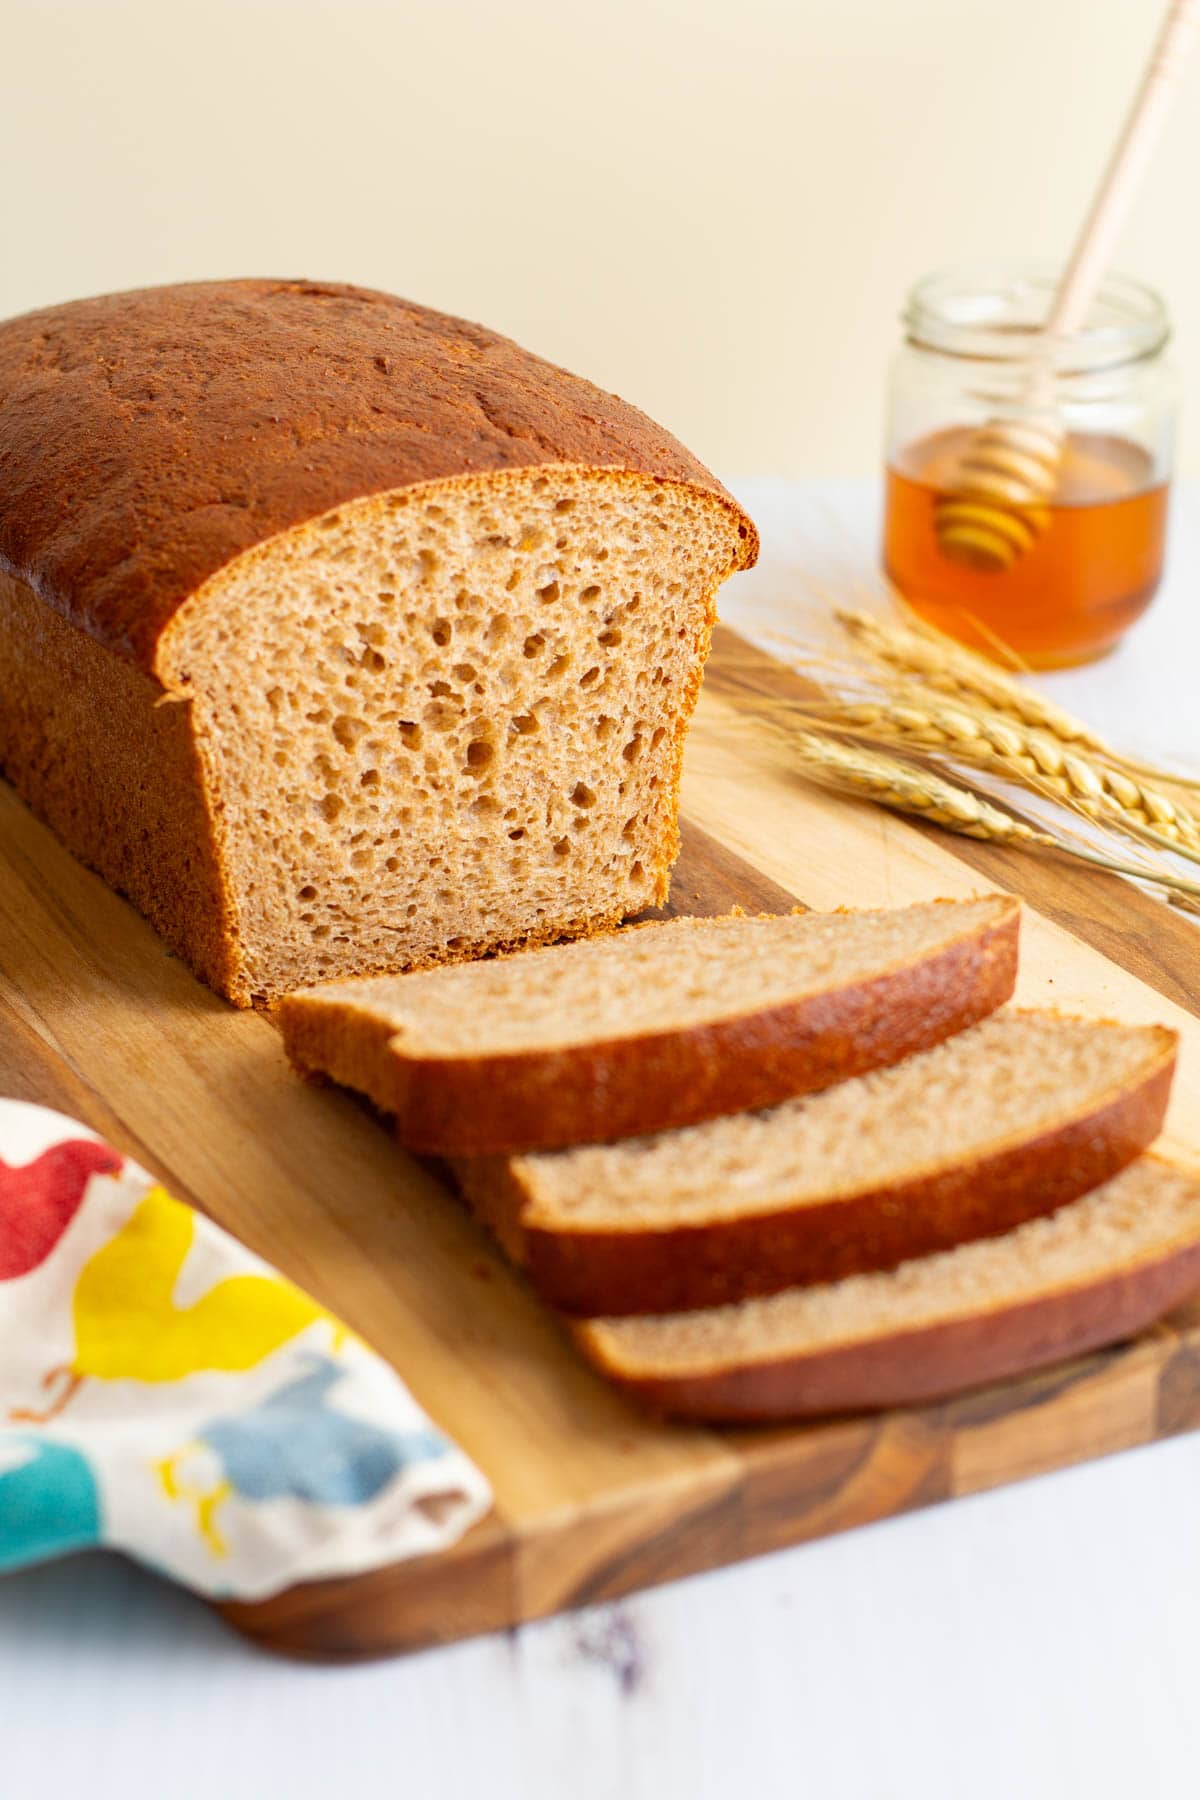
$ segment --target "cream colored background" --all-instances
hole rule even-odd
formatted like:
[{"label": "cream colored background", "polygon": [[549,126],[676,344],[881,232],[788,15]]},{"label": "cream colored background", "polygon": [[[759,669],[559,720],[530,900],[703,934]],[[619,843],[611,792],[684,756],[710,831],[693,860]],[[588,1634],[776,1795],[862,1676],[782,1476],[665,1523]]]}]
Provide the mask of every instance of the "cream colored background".
[{"label": "cream colored background", "polygon": [[[359,280],[484,320],[642,404],[724,473],[858,473],[877,467],[883,372],[905,286],[932,266],[982,252],[1061,253],[1161,13],[1157,0],[390,0],[0,0],[0,315],[102,289],[225,273],[303,274]],[[1192,471],[1200,473],[1200,224],[1200,58],[1196,59],[1119,261],[1162,287],[1177,323]]]}]

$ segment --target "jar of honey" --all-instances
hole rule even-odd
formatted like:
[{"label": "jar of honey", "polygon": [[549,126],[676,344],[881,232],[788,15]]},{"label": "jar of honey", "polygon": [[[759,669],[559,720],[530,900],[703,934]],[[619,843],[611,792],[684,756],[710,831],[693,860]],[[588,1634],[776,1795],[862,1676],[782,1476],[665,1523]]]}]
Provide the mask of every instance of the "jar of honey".
[{"label": "jar of honey", "polygon": [[[1052,343],[1039,334],[1053,297],[1058,272],[1032,265],[991,264],[954,270],[925,280],[912,291],[904,315],[905,341],[893,364],[888,407],[883,559],[887,576],[913,608],[934,625],[993,657],[1011,652],[1032,668],[1053,668],[1088,661],[1107,653],[1152,601],[1162,569],[1177,403],[1174,376],[1163,354],[1170,330],[1161,299],[1141,283],[1114,274],[1103,283],[1081,331]],[[944,527],[953,505],[960,515],[981,503],[971,486],[981,444],[999,443],[1014,480],[1012,516],[996,519],[994,490],[983,501],[1006,533],[1004,553],[965,555]],[[1049,485],[1034,504],[1022,504],[1023,445],[1056,446],[1040,463]]]}]

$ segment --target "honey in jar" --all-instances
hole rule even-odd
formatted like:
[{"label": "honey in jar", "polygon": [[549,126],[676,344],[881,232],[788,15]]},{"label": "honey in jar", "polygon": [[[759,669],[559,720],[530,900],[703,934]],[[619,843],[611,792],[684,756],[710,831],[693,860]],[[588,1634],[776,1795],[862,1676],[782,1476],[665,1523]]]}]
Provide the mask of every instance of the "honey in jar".
[{"label": "honey in jar", "polygon": [[[1051,344],[1040,333],[1054,294],[1057,271],[1028,265],[982,265],[930,278],[913,289],[905,315],[906,340],[893,365],[886,450],[883,562],[887,575],[909,604],[929,622],[987,654],[1013,653],[1032,668],[1050,668],[1084,662],[1107,653],[1150,604],[1163,567],[1175,417],[1175,381],[1162,354],[1169,333],[1161,300],[1139,283],[1114,274],[1101,285],[1081,330]],[[1052,491],[1020,553],[985,566],[951,555],[937,536],[937,503],[962,492],[964,462],[976,433],[995,424],[1015,426],[1050,413],[1061,448]]]},{"label": "honey in jar", "polygon": [[884,563],[887,576],[915,610],[935,626],[986,653],[1004,645],[1032,667],[1054,667],[1086,661],[1107,653],[1150,603],[1161,575],[1167,510],[1167,483],[1157,477],[1150,452],[1135,442],[1103,433],[1073,432],[1065,441],[1057,486],[1030,547],[1000,568],[979,569],[945,555],[934,524],[937,500],[953,491],[957,472],[972,436],[971,427],[952,427],[927,436],[893,454],[886,472]]}]

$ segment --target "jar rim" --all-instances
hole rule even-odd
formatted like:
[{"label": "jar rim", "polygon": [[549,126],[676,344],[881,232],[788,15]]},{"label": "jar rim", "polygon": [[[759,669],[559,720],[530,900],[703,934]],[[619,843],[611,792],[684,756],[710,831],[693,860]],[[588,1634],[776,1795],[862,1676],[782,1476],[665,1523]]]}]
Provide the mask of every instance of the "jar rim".
[{"label": "jar rim", "polygon": [[919,348],[975,361],[1017,363],[1048,356],[1052,369],[1063,375],[1092,373],[1157,354],[1169,339],[1170,326],[1164,303],[1156,290],[1134,278],[1112,271],[1102,279],[1081,329],[1053,340],[1041,328],[1049,312],[1062,269],[1043,260],[994,259],[950,266],[925,277],[911,289],[902,317],[908,341]]}]

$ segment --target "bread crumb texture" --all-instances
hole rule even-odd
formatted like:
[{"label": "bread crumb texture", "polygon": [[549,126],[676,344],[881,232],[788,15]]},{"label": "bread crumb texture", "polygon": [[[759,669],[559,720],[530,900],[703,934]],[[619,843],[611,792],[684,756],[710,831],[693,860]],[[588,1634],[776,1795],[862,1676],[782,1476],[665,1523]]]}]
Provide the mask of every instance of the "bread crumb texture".
[{"label": "bread crumb texture", "polygon": [[728,515],[705,496],[639,478],[557,468],[551,475],[522,471],[364,499],[272,540],[211,579],[174,617],[159,648],[159,672],[170,690],[190,699],[235,916],[241,985],[268,995],[344,973],[391,970],[513,944],[581,933],[663,901],[677,845],[676,812],[683,743],[707,651],[717,587],[731,562]]},{"label": "bread crumb texture", "polygon": [[1107,1096],[1147,1075],[1173,1053],[1174,1034],[1157,1028],[1130,1027],[1016,1010],[1002,1011],[928,1051],[785,1104],[644,1138],[520,1157],[512,1165],[527,1197],[526,1225],[647,1227],[699,1223],[815,1204],[902,1184],[996,1153],[1008,1143],[1035,1138],[1101,1106]]},{"label": "bread crumb texture", "polygon": [[921,903],[899,910],[679,919],[637,926],[618,934],[428,972],[318,987],[301,996],[306,1005],[353,1005],[395,1031],[394,1049],[403,1056],[437,1059],[559,1049],[689,1029],[750,1015],[892,972],[1011,917],[1013,903],[1000,896],[973,901]]},{"label": "bread crumb texture", "polygon": [[615,1375],[663,1377],[702,1373],[710,1368],[775,1361],[994,1312],[1132,1270],[1200,1240],[1200,1184],[1192,1175],[1153,1158],[1143,1158],[1100,1188],[1049,1216],[1027,1222],[1008,1234],[909,1261],[893,1271],[856,1276],[825,1286],[790,1289],[771,1297],[691,1313],[595,1321],[580,1329],[581,1340]]}]

